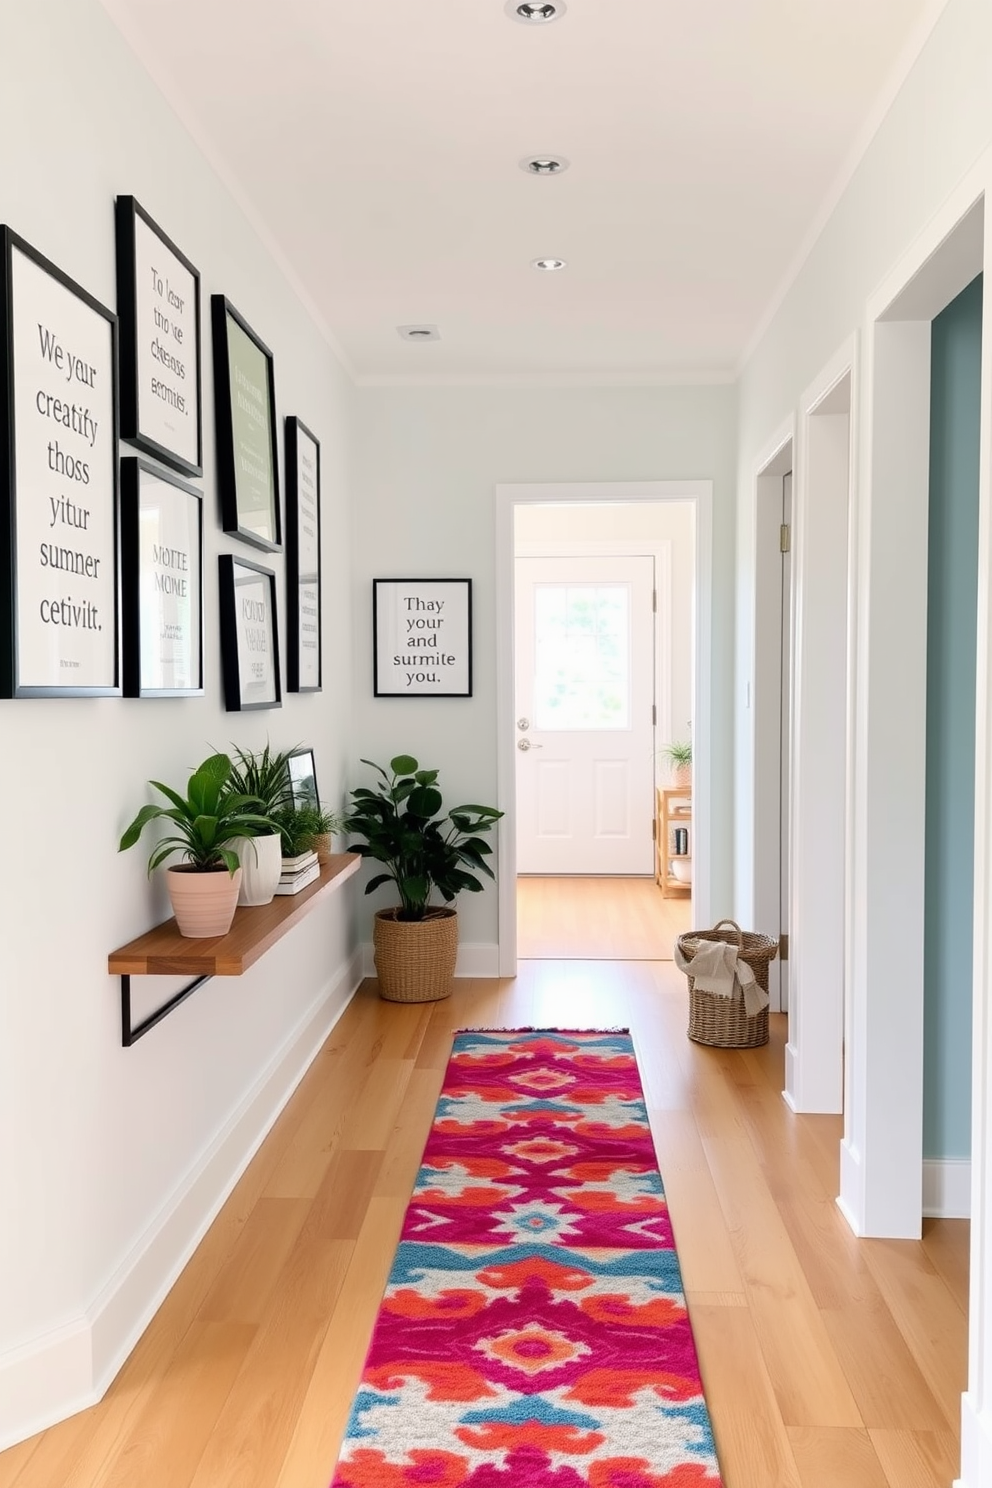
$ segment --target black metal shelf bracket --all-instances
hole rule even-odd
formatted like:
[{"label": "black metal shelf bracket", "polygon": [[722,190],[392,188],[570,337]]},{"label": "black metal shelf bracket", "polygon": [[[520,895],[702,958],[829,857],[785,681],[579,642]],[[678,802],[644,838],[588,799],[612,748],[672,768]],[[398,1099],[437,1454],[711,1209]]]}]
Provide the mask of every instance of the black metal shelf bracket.
[{"label": "black metal shelf bracket", "polygon": [[196,990],[211,979],[210,973],[202,975],[191,982],[135,1027],[131,1024],[131,974],[121,974],[121,1011],[122,1047],[130,1047],[178,1007]]}]

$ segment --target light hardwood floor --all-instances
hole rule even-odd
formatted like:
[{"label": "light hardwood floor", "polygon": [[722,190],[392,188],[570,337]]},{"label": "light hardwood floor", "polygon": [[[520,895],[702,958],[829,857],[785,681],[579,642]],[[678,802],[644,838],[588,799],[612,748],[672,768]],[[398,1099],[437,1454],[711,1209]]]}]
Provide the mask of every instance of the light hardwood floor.
[{"label": "light hardwood floor", "polygon": [[966,1373],[967,1225],[928,1221],[923,1242],[855,1241],[836,1207],[839,1119],[795,1117],[781,1100],[784,1018],[773,1016],[773,1041],[762,1051],[700,1049],[685,1039],[686,983],[669,962],[526,962],[514,981],[460,981],[450,1001],[418,1007],[382,1003],[371,983],[362,987],[102,1403],[0,1456],[1,1488],[326,1488],[456,1028],[468,1026],[630,1026],[635,1040],[727,1488],[949,1488],[957,1467],[959,1406]]},{"label": "light hardwood floor", "polygon": [[690,928],[692,911],[690,895],[681,893],[665,898],[653,879],[622,877],[560,877],[520,876],[517,881],[518,955],[521,959],[563,959],[672,960],[675,938]]}]

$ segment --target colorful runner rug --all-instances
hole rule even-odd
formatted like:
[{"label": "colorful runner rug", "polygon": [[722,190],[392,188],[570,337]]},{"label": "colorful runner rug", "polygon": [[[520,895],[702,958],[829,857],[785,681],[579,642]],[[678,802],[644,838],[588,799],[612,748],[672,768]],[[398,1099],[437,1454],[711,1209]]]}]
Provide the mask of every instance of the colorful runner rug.
[{"label": "colorful runner rug", "polygon": [[672,1235],[630,1037],[626,1032],[471,1031],[458,1034],[331,1488],[719,1488],[720,1479]]}]

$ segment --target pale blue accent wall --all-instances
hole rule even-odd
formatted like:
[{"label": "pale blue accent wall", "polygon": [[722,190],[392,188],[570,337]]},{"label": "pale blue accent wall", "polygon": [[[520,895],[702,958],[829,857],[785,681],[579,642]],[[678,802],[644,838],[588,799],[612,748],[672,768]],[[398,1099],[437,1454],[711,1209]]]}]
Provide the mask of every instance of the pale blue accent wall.
[{"label": "pale blue accent wall", "polygon": [[970,1156],[974,799],[974,760],[982,282],[980,275],[932,323],[932,362],[927,677],[927,749],[925,953],[924,1157],[959,1158]]}]

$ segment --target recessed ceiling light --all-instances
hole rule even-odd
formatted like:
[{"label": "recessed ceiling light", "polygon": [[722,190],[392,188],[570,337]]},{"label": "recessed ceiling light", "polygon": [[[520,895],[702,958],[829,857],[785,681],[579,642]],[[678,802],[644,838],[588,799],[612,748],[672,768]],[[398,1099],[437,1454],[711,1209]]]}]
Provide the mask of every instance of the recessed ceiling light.
[{"label": "recessed ceiling light", "polygon": [[563,0],[507,0],[505,11],[512,18],[525,24],[544,24],[559,19],[565,12],[567,7]]},{"label": "recessed ceiling light", "polygon": [[415,342],[440,340],[440,334],[437,325],[420,324],[418,325],[406,325],[397,327],[398,333],[402,339]]},{"label": "recessed ceiling light", "polygon": [[531,262],[531,266],[537,270],[547,272],[553,272],[561,270],[566,266],[566,261],[559,258],[548,257],[546,258],[537,258]]},{"label": "recessed ceiling light", "polygon": [[527,173],[539,176],[551,176],[560,175],[569,168],[570,163],[568,159],[559,155],[537,155],[522,159],[519,163],[521,169]]}]

